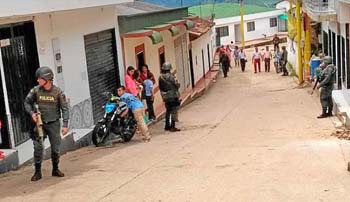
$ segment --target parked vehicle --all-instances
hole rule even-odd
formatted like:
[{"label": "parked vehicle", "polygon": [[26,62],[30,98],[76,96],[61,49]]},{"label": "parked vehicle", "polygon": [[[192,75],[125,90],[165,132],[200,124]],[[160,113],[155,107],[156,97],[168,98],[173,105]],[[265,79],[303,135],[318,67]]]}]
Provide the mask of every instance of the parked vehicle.
[{"label": "parked vehicle", "polygon": [[94,145],[98,147],[102,145],[107,141],[108,137],[111,139],[120,139],[124,142],[130,141],[133,137],[136,131],[137,123],[131,111],[124,102],[120,101],[119,97],[114,96],[110,93],[104,93],[104,95],[108,97],[108,100],[103,107],[105,111],[104,117],[98,122],[94,128],[92,135],[92,140]]}]

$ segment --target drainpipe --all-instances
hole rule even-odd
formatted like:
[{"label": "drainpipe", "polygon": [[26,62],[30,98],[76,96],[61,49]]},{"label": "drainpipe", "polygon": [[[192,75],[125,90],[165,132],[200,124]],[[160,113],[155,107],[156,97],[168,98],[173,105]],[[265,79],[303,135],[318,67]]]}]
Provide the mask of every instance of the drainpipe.
[{"label": "drainpipe", "polygon": [[242,48],[245,48],[245,38],[244,34],[245,36],[244,31],[244,11],[243,0],[240,0],[240,17],[241,21],[240,26],[241,36],[242,44]]},{"label": "drainpipe", "polygon": [[312,74],[311,73],[309,62],[311,57],[311,31],[310,18],[306,13],[304,16],[305,34],[305,38],[304,55],[304,68],[308,74],[308,76]]},{"label": "drainpipe", "polygon": [[297,28],[297,41],[298,59],[298,68],[299,84],[301,84],[304,82],[303,75],[302,57],[301,42],[301,13],[300,15],[301,7],[301,0],[296,0],[296,16],[297,20],[296,24]]},{"label": "drainpipe", "polygon": [[14,134],[13,130],[12,121],[9,104],[7,89],[5,77],[3,62],[2,57],[1,47],[2,47],[0,43],[0,71],[2,83],[4,98],[6,113],[7,116],[8,130],[10,137],[10,143],[11,149],[14,149],[15,147],[15,143]]}]

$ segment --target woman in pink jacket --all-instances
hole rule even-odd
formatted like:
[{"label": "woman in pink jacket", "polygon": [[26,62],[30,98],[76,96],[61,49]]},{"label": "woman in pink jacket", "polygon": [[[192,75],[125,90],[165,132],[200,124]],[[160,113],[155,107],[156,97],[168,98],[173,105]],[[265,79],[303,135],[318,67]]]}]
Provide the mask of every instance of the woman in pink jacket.
[{"label": "woman in pink jacket", "polygon": [[125,82],[126,92],[131,94],[137,97],[138,94],[137,85],[134,79],[133,80],[134,71],[135,73],[135,68],[133,66],[129,66],[127,69],[127,73],[125,77]]}]

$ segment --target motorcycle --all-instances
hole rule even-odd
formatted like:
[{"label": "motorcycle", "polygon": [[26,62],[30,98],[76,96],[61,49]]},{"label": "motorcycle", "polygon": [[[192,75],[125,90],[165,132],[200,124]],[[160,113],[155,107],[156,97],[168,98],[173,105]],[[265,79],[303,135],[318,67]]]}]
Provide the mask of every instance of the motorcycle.
[{"label": "motorcycle", "polygon": [[136,131],[137,127],[137,123],[132,113],[128,108],[126,104],[120,100],[120,98],[115,96],[111,93],[105,93],[103,94],[109,98],[103,107],[105,112],[104,116],[96,125],[93,130],[92,135],[92,142],[96,147],[101,146],[107,141],[108,137],[112,136],[112,139],[120,139],[124,142],[129,142],[133,137]]}]

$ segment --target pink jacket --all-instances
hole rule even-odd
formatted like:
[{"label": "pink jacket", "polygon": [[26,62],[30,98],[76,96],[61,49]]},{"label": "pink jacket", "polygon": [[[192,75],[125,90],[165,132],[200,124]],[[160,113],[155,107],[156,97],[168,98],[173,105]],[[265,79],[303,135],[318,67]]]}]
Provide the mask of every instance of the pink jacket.
[{"label": "pink jacket", "polygon": [[136,83],[130,75],[126,74],[125,78],[125,82],[126,92],[130,93],[135,96],[137,96],[138,92],[137,90],[137,86]]}]

